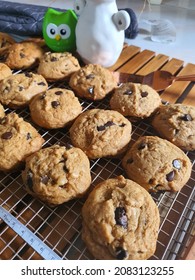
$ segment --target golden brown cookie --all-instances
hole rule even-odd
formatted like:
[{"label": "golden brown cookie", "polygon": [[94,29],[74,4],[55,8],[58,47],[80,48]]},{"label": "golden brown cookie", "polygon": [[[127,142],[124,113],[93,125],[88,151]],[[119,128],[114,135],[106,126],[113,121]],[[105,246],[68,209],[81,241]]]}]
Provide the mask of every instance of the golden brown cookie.
[{"label": "golden brown cookie", "polygon": [[150,116],[160,105],[161,103],[161,99],[159,95],[155,90],[150,87],[146,85],[131,83],[125,83],[120,86],[116,88],[111,98],[110,103],[111,109],[115,110],[126,116],[138,118],[146,118]]},{"label": "golden brown cookie", "polygon": [[2,63],[0,63],[0,81],[4,79],[5,78],[10,77],[8,76],[12,75],[12,71],[11,70],[6,64]]},{"label": "golden brown cookie", "polygon": [[122,154],[127,148],[127,146],[131,138],[131,132],[132,128],[131,124],[124,116],[117,112],[112,110],[94,109],[83,112],[77,119],[76,119],[70,129],[70,137],[73,145],[82,149],[86,153],[88,157],[92,159],[104,157],[109,157],[118,156]]},{"label": "golden brown cookie", "polygon": [[179,147],[184,150],[195,150],[195,107],[187,105],[179,104],[170,104],[163,106],[161,106],[155,115],[152,122],[153,126],[160,135]]},{"label": "golden brown cookie", "polygon": [[138,139],[127,152],[122,161],[122,164],[129,178],[133,180],[139,184],[147,190],[152,192],[163,191],[179,191],[187,182],[189,180],[192,169],[192,166],[190,161],[186,154],[180,149],[176,146],[170,142],[164,139],[160,138],[156,136],[143,136]]},{"label": "golden brown cookie", "polygon": [[93,64],[88,64],[81,68],[71,76],[69,83],[70,86],[75,92],[79,97],[86,98],[92,100],[100,100],[102,99],[112,91],[117,85],[117,81],[112,72],[105,68],[99,65]]},{"label": "golden brown cookie", "polygon": [[71,90],[64,89],[60,88],[53,88],[35,96],[29,106],[30,110],[31,117],[34,122],[40,126],[48,129],[52,129],[64,127],[74,120],[82,111],[82,107],[78,99]]},{"label": "golden brown cookie", "polygon": [[53,206],[61,204],[75,198],[80,197],[84,194],[89,187],[91,182],[90,168],[90,164],[88,159],[86,155],[80,149],[69,146],[68,147],[55,145],[50,147],[42,149],[26,159],[26,164],[25,169],[22,174],[22,176],[27,192],[45,202]]},{"label": "golden brown cookie", "polygon": [[33,42],[19,42],[21,43],[16,43],[11,45],[7,50],[7,52],[4,59],[4,63],[10,67],[12,69],[26,69],[33,66],[37,65],[42,57],[44,53],[43,49],[37,43]]},{"label": "golden brown cookie", "polygon": [[40,149],[44,141],[44,140],[34,127],[29,123],[25,121],[15,113],[10,113],[0,120],[0,170],[7,172],[17,169],[25,159],[26,157]]},{"label": "golden brown cookie", "polygon": [[8,34],[1,32],[0,33],[0,53],[4,50],[10,46],[15,43],[15,40]]},{"label": "golden brown cookie", "polygon": [[27,73],[22,73],[13,75],[6,78],[0,83],[0,100],[2,104],[6,105],[11,108],[17,108],[24,107],[28,105],[30,101],[36,94],[44,92],[48,87],[48,85],[46,81],[43,76],[29,72],[25,72]]},{"label": "golden brown cookie", "polygon": [[90,251],[96,259],[139,260],[147,259],[153,255],[156,249],[156,245],[160,220],[158,208],[150,195],[146,190],[136,183],[121,176],[104,181],[97,185],[89,195],[82,209],[83,222],[82,233],[82,237]]},{"label": "golden brown cookie", "polygon": [[68,52],[60,53],[54,53],[48,52],[44,54],[43,58],[42,58],[38,67],[37,72],[45,77],[46,80],[51,82],[66,79],[68,79],[70,76],[72,74],[80,68],[79,62],[78,61],[72,54]]}]

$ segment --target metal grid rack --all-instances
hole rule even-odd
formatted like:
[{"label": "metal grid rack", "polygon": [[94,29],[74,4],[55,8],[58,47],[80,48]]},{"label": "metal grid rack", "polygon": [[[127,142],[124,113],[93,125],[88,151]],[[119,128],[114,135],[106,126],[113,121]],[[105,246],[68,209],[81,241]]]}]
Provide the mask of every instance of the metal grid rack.
[{"label": "metal grid rack", "polygon": [[[27,194],[23,188],[23,184],[21,176],[21,171],[8,174],[0,173],[0,204],[41,239],[46,244],[51,248],[63,259],[69,259],[73,260],[80,259],[94,259],[88,251],[81,237],[82,222],[81,211],[85,198],[70,201],[55,208],[51,208],[40,201]],[[152,194],[154,200],[158,206],[160,212],[161,222],[155,255],[150,258],[155,260],[164,259],[184,259],[194,239],[195,193],[195,152],[187,152],[188,155],[193,165],[193,170],[190,179],[180,192],[176,193],[170,193],[168,192]],[[4,222],[0,220],[0,259],[26,260],[31,259],[43,259],[40,255],[8,226]],[[120,159],[111,159],[103,158],[90,161],[91,165],[92,184],[91,188],[103,180],[120,175],[125,175]],[[69,133],[67,128],[55,130],[45,130],[32,123],[28,108],[21,110],[16,110],[16,113],[34,126],[45,139],[44,147],[58,143],[62,145],[70,141],[69,137]],[[133,124],[132,142],[136,141],[140,136],[156,134],[149,122],[143,121]],[[100,102],[91,102],[84,100],[80,100],[84,110],[95,108],[109,109],[109,97]],[[58,86],[65,87],[65,83],[53,83],[50,87]]]}]

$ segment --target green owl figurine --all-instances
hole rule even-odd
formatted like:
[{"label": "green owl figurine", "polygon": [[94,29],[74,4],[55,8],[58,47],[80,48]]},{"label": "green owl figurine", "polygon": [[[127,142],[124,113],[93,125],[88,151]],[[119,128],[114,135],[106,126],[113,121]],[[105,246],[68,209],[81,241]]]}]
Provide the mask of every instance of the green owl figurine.
[{"label": "green owl figurine", "polygon": [[60,12],[54,9],[50,8],[49,7],[47,11],[45,14],[43,21],[43,37],[47,46],[52,50],[56,52],[65,52],[63,51],[74,52],[76,49],[76,43],[75,30],[77,22],[77,17],[73,10],[68,10],[65,12]]}]

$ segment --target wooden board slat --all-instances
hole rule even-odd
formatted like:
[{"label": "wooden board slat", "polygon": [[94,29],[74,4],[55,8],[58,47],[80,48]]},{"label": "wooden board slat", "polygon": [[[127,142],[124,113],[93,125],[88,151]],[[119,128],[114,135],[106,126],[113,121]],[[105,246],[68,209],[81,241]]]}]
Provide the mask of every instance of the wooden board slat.
[{"label": "wooden board slat", "polygon": [[131,45],[130,46],[126,46],[124,47],[122,52],[116,63],[111,67],[109,68],[111,71],[115,71],[116,70],[122,65],[132,58],[133,57],[140,52],[140,47],[135,46]]},{"label": "wooden board slat", "polygon": [[151,60],[135,74],[142,75],[144,75],[142,76],[149,74],[149,73],[157,70],[161,68],[169,59],[169,57],[165,55],[161,54],[159,54]]},{"label": "wooden board slat", "polygon": [[[177,100],[182,94],[190,83],[190,81],[176,81],[161,94],[161,98],[170,102],[171,103],[175,103]],[[182,75],[195,74],[195,64],[188,63],[180,72],[179,75]]]},{"label": "wooden board slat", "polygon": [[123,65],[123,66],[118,69],[120,71],[118,72],[123,72],[131,74],[133,74],[135,73],[149,61],[155,56],[155,52],[148,50],[144,50],[138,54],[129,61]]},{"label": "wooden board slat", "polygon": [[173,75],[177,74],[180,69],[181,71],[182,66],[183,68],[184,61],[178,59],[172,58],[169,62],[164,65],[161,70],[167,71],[171,73]]},{"label": "wooden board slat", "polygon": [[194,85],[191,90],[190,90],[188,94],[182,103],[186,105],[188,105],[195,106],[195,85]]}]

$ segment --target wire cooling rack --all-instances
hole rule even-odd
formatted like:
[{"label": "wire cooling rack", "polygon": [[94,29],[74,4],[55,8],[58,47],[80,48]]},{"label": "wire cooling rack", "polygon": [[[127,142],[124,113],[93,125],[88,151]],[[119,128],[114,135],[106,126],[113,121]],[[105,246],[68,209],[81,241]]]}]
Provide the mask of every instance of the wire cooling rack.
[{"label": "wire cooling rack", "polygon": [[[45,204],[29,195],[23,188],[23,182],[21,176],[21,171],[8,174],[0,172],[0,204],[55,252],[61,259],[79,260],[94,259],[87,249],[81,238],[82,220],[81,211],[85,198],[73,200],[63,204],[55,208],[51,208]],[[185,259],[194,240],[195,192],[195,152],[188,152],[187,154],[191,161],[193,166],[191,177],[187,184],[183,187],[181,191],[176,193],[164,192],[151,194],[159,209],[161,220],[156,252],[151,258],[156,260],[167,259]],[[4,222],[0,219],[0,259],[26,260],[31,259],[42,259],[42,257]],[[119,175],[125,175],[120,159],[111,159],[104,158],[90,161],[91,167],[92,183],[91,188],[106,179],[115,177]],[[21,110],[15,110],[16,113],[34,126],[45,139],[44,148],[57,143],[61,145],[66,143],[70,143],[68,128],[53,130],[46,130],[39,127],[34,124],[31,119],[28,108]],[[140,121],[142,122],[133,123],[132,142],[135,142],[140,136],[147,135],[157,135],[148,121]],[[109,109],[109,97],[99,102],[93,102],[80,99],[83,109],[86,110],[96,108]],[[48,87],[68,87],[63,83],[53,83]],[[6,114],[12,110],[7,109]]]}]

